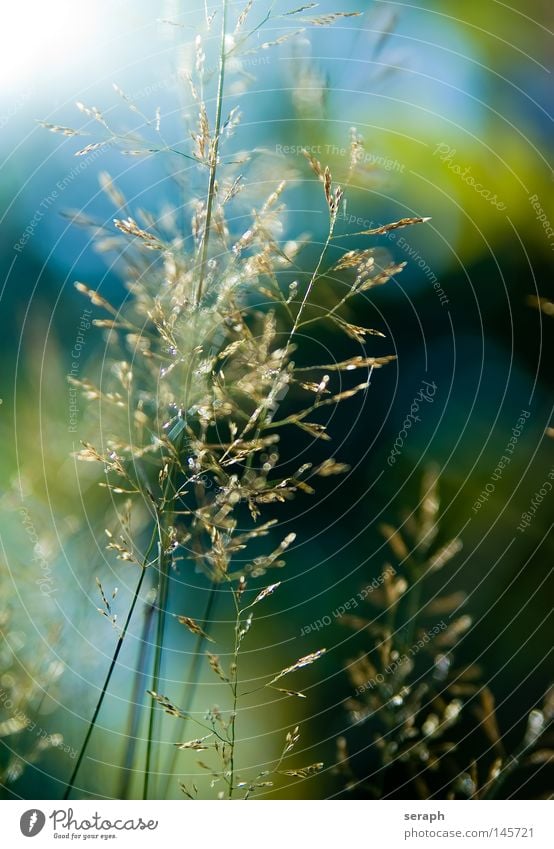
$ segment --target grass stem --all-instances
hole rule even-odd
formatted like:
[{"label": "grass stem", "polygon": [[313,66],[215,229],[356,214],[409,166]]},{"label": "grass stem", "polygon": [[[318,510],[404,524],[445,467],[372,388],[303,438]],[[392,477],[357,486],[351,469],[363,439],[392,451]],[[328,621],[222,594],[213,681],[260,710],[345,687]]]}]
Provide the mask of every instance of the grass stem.
[{"label": "grass stem", "polygon": [[[117,643],[101,692],[91,719],[88,726],[87,731],[72,773],[66,788],[63,798],[64,800],[68,799],[74,787],[76,779],[93,732],[114,671],[116,667],[119,655],[129,627],[140,593],[146,572],[146,562],[141,568],[141,573],[134,592],[133,597],[123,629],[119,635]],[[148,560],[148,552],[145,559]]]},{"label": "grass stem", "polygon": [[224,92],[226,53],[226,35],[228,0],[222,0],[222,22],[220,56],[215,122],[213,138],[210,154],[210,167],[206,209],[206,218],[202,241],[201,255],[198,286],[196,296],[196,304],[200,303],[202,296],[205,279],[214,200],[215,196],[216,179],[221,128],[222,109]]},{"label": "grass stem", "polygon": [[[200,666],[204,656],[202,651],[205,640],[204,634],[198,634],[194,644],[189,672],[182,701],[183,713],[188,715],[191,711],[199,682]],[[216,583],[212,582],[204,611],[200,623],[203,632],[209,625],[216,598]],[[169,782],[175,771],[179,751],[175,746],[167,772],[166,791],[168,787]],[[189,717],[185,715],[179,728],[179,735],[184,735]],[[165,791],[164,798],[168,795]]]}]

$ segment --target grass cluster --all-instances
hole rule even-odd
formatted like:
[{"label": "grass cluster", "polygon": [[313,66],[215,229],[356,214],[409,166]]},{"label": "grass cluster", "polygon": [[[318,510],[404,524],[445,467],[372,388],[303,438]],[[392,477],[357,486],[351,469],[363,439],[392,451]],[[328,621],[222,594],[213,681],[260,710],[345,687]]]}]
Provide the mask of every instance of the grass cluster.
[{"label": "grass cluster", "polygon": [[[374,289],[395,278],[406,266],[376,247],[376,237],[429,220],[413,216],[354,232],[344,228],[347,192],[368,159],[360,133],[351,128],[344,179],[337,181],[329,168],[306,149],[300,165],[318,189],[314,209],[326,211],[327,232],[308,271],[300,254],[310,240],[305,232],[285,238],[288,164],[259,150],[237,150],[233,140],[243,117],[227,93],[248,82],[247,64],[255,53],[276,49],[311,27],[326,27],[358,13],[317,14],[313,2],[281,14],[250,0],[238,14],[223,0],[195,35],[191,69],[181,80],[189,95],[185,140],[169,141],[161,109],[149,115],[117,85],[114,90],[137,124],[132,132],[121,130],[99,108],[77,104],[86,122],[79,129],[45,123],[47,130],[80,140],[77,157],[113,146],[130,158],[163,157],[182,200],[174,206],[162,190],[157,209],[147,210],[129,202],[107,172],[100,174],[101,186],[116,210],[110,226],[74,215],[119,269],[129,295],[116,307],[97,288],[78,281],[76,287],[104,316],[93,320],[106,342],[98,376],[70,376],[70,384],[88,400],[86,430],[76,461],[97,465],[110,515],[104,544],[133,585],[130,604],[120,617],[117,593],[98,580],[98,612],[115,631],[115,647],[66,785],[65,796],[87,794],[86,757],[133,622],[142,611],[143,624],[129,704],[119,795],[164,798],[171,782],[179,782],[184,797],[252,798],[317,774],[325,764],[296,762],[299,726],[289,729],[276,759],[268,752],[263,769],[249,765],[240,748],[248,733],[244,701],[264,693],[269,701],[303,699],[302,670],[317,663],[326,651],[319,643],[252,683],[244,673],[243,648],[255,645],[257,616],[282,590],[280,576],[296,533],[280,529],[280,506],[311,496],[321,478],[348,473],[349,467],[333,454],[329,421],[336,406],[365,397],[374,371],[394,361],[393,353],[377,356],[367,347],[383,330],[356,322],[356,305]],[[381,585],[366,596],[372,612],[341,619],[370,643],[346,665],[353,693],[345,705],[349,731],[339,738],[336,772],[343,791],[381,798],[404,792],[422,797],[489,798],[498,795],[516,769],[544,763],[553,756],[543,737],[552,719],[552,699],[531,713],[525,738],[514,755],[505,752],[490,690],[482,684],[479,667],[457,667],[454,650],[471,623],[461,594],[433,595],[433,578],[459,553],[460,540],[441,540],[437,471],[431,469],[423,480],[420,510],[400,527],[382,526],[395,560],[383,570]],[[178,692],[164,691],[169,620],[195,645]],[[176,610],[172,590],[192,571],[203,576],[207,589],[205,605]],[[222,694],[221,706],[210,703],[201,715],[192,708],[206,668]],[[312,342],[320,327],[334,330],[342,354],[317,361]],[[208,792],[179,779],[186,756],[195,759],[208,778]],[[469,732],[483,736],[483,758],[468,761],[463,744]],[[213,626],[215,604],[233,612],[225,634]],[[287,431],[303,441],[301,466],[289,452],[294,439],[280,439]],[[38,700],[32,686],[15,694],[23,705]],[[12,713],[0,726],[0,736],[18,732]],[[3,781],[18,778],[13,758]],[[142,706],[145,678],[149,702]],[[170,750],[159,741],[171,735]],[[262,41],[268,23],[272,38]]]},{"label": "grass cluster", "polygon": [[382,586],[367,594],[368,616],[343,616],[343,624],[370,637],[370,646],[348,662],[347,672],[354,692],[344,705],[350,720],[351,731],[337,740],[337,770],[347,794],[352,792],[373,798],[418,798],[485,799],[502,797],[503,792],[524,786],[553,761],[552,724],[554,717],[554,688],[546,692],[543,705],[529,713],[524,737],[514,751],[507,751],[505,738],[510,729],[500,729],[493,692],[483,680],[483,669],[477,660],[469,665],[456,662],[456,649],[472,626],[472,617],[465,611],[466,595],[463,591],[443,592],[449,581],[440,581],[441,570],[446,569],[463,547],[460,538],[441,540],[439,469],[432,467],[423,476],[418,508],[404,517],[400,526],[383,525],[381,531],[388,542],[394,564],[387,564],[382,573]]},{"label": "grass cluster", "polygon": [[[303,778],[322,768],[321,762],[283,769],[298,738],[298,728],[288,734],[276,768],[251,776],[236,771],[241,699],[240,654],[244,641],[252,641],[257,607],[279,589],[280,581],[264,582],[264,576],[285,566],[284,555],[295,539],[293,531],[279,537],[274,507],[301,494],[311,494],[318,478],[344,473],[349,467],[332,457],[291,468],[292,458],[280,455],[280,434],[289,427],[315,441],[330,441],[324,413],[368,390],[372,373],[395,357],[367,355],[365,342],[382,330],[361,326],[351,321],[351,302],[400,273],[406,263],[380,262],[370,237],[427,220],[410,217],[354,234],[368,245],[351,251],[342,245],[353,234],[339,230],[347,185],[363,158],[363,138],[351,130],[349,180],[341,187],[328,168],[306,151],[306,166],[321,187],[321,201],[327,209],[328,231],[314,267],[307,274],[296,261],[307,236],[282,241],[286,180],[263,180],[269,186],[265,199],[252,210],[246,225],[237,227],[248,191],[247,170],[259,152],[225,153],[226,145],[241,121],[239,108],[225,105],[229,74],[240,73],[243,57],[281,45],[309,26],[329,26],[352,13],[310,16],[316,4],[311,3],[277,16],[270,9],[256,21],[257,5],[250,0],[234,21],[225,0],[217,11],[206,15],[205,31],[196,36],[194,66],[187,78],[194,116],[186,144],[167,144],[160,111],[150,118],[117,86],[116,92],[143,124],[132,135],[116,130],[98,108],[77,104],[89,123],[81,130],[47,124],[47,130],[77,137],[97,126],[102,137],[79,148],[78,156],[115,143],[126,156],[167,155],[185,196],[182,207],[170,210],[165,199],[158,212],[132,209],[107,173],[101,174],[102,185],[117,209],[113,231],[96,233],[100,250],[117,252],[130,294],[121,308],[113,307],[100,292],[80,282],[76,286],[106,316],[93,322],[106,333],[106,362],[98,381],[70,377],[97,412],[98,432],[77,454],[77,460],[101,464],[117,517],[108,532],[107,548],[138,572],[133,599],[122,626],[115,618],[109,593],[100,584],[101,612],[118,631],[117,645],[65,795],[72,793],[137,604],[144,604],[144,590],[151,582],[156,598],[147,604],[156,622],[149,691],[150,701],[142,794],[145,798],[163,793],[157,774],[156,731],[163,711],[176,719],[176,750],[209,751],[213,758],[205,767],[219,796],[248,796],[273,785],[276,775]],[[168,614],[195,635],[196,646],[183,694],[160,692]],[[183,563],[205,574],[212,588],[205,610],[167,614],[171,576]],[[321,322],[337,328],[352,342],[352,355],[342,360],[311,364],[303,342]],[[201,720],[189,710],[202,662],[228,689],[228,709],[211,708]],[[288,679],[320,658],[325,649],[318,646],[278,672],[269,672],[260,687],[293,698],[304,696]],[[206,652],[215,593],[229,595],[235,617],[227,645]],[[332,276],[348,279],[330,306],[323,307],[312,299],[322,278]],[[285,31],[272,41],[260,43],[258,35],[268,20]],[[139,545],[145,524],[151,528],[148,545]],[[215,39],[219,45],[217,58],[210,57],[208,47]],[[278,536],[274,545],[265,551],[260,541]],[[187,796],[197,795],[194,787],[182,787]]]}]

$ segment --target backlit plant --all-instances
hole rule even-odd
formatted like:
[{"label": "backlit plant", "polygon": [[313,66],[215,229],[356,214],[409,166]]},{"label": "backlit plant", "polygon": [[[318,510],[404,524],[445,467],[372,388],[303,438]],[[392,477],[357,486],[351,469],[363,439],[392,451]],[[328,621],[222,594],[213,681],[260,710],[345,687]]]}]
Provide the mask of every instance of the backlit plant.
[{"label": "backlit plant", "polygon": [[[163,792],[156,780],[155,731],[164,712],[174,717],[177,757],[187,750],[202,752],[202,762],[218,795],[247,798],[273,786],[280,776],[304,778],[320,770],[322,763],[291,767],[287,759],[299,737],[298,727],[286,734],[282,755],[271,768],[253,774],[237,768],[242,698],[250,689],[240,676],[240,648],[254,637],[256,611],[281,585],[265,575],[280,570],[295,533],[282,534],[264,551],[259,541],[279,533],[274,507],[299,495],[312,493],[317,478],[343,473],[349,468],[331,456],[289,471],[290,458],[280,455],[280,436],[287,428],[315,441],[331,441],[323,414],[368,390],[372,373],[395,358],[369,355],[364,348],[368,337],[384,333],[352,322],[351,303],[399,273],[406,264],[379,260],[371,237],[427,220],[410,217],[352,234],[340,230],[346,187],[363,157],[363,139],[353,128],[346,185],[337,185],[329,169],[306,151],[305,164],[321,187],[321,201],[327,209],[328,231],[311,271],[304,271],[297,260],[307,237],[283,238],[286,182],[268,161],[267,194],[241,226],[250,191],[244,175],[260,151],[226,153],[226,145],[241,120],[239,109],[225,105],[229,74],[244,75],[241,64],[246,56],[283,44],[310,26],[326,26],[357,13],[313,15],[314,2],[277,16],[270,9],[254,22],[260,4],[250,0],[235,20],[226,1],[206,18],[203,33],[196,36],[192,72],[183,80],[190,92],[193,116],[188,141],[167,144],[160,110],[149,117],[117,86],[117,93],[142,124],[133,134],[120,131],[96,108],[77,104],[89,121],[83,131],[47,124],[49,130],[76,137],[96,125],[102,137],[84,145],[78,156],[116,143],[127,157],[166,156],[184,200],[175,208],[162,196],[157,213],[132,209],[107,173],[101,175],[102,185],[117,209],[113,228],[95,228],[100,250],[118,252],[129,295],[118,309],[96,290],[80,282],[76,287],[106,314],[93,322],[106,333],[106,362],[97,380],[70,378],[97,411],[95,429],[77,454],[79,460],[103,465],[103,482],[114,502],[115,519],[107,533],[107,548],[137,572],[136,589],[122,626],[114,613],[112,593],[100,584],[100,611],[118,630],[116,648],[65,795],[71,794],[136,608],[144,603],[156,620],[143,789],[144,798]],[[168,615],[196,636],[196,645],[183,695],[160,691]],[[205,610],[168,613],[171,576],[192,567],[204,573],[211,587]],[[311,363],[305,346],[306,330],[321,324],[334,328],[352,342],[353,351],[346,359]],[[201,719],[190,708],[200,664],[206,662],[227,690],[226,708],[211,707]],[[296,672],[320,659],[325,649],[317,646],[279,671],[269,671],[259,687],[292,698],[304,697],[289,681]],[[228,596],[234,613],[228,644],[218,649],[209,630],[214,594]],[[324,308],[312,299],[323,278],[341,281],[333,302]],[[267,21],[284,33],[262,44],[257,36]],[[207,45],[216,31],[220,50],[212,68]],[[340,241],[354,234],[363,246],[351,250]],[[194,799],[198,789],[186,784],[182,792]],[[148,525],[151,540],[144,548],[140,543]],[[170,773],[178,774],[173,758]]]}]

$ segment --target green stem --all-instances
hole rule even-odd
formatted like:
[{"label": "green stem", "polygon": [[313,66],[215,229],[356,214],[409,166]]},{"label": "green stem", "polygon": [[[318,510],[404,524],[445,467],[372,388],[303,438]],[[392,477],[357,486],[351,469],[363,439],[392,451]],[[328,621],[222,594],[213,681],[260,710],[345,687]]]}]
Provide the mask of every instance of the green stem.
[{"label": "green stem", "polygon": [[146,675],[149,651],[149,637],[155,606],[155,600],[145,607],[140,649],[136,668],[131,701],[132,702],[128,725],[126,750],[122,770],[122,774],[118,796],[120,800],[128,797],[132,775],[131,775],[136,754],[140,724],[141,714],[143,707],[144,688],[142,682]]},{"label": "green stem", "polygon": [[[226,22],[226,10],[227,0],[224,0],[224,19],[222,29],[222,40],[220,74],[218,89],[218,100],[213,155],[210,171],[206,223],[204,232],[199,282],[196,299],[199,304],[202,293],[207,256],[208,244],[215,188],[215,181],[221,117],[225,55],[224,51]],[[194,360],[194,347],[198,321],[198,311],[196,311],[193,318],[191,351],[185,376],[183,416],[186,424],[192,383]],[[165,598],[160,607],[158,623],[158,632],[155,657],[152,690],[157,692],[161,662],[165,611]],[[153,738],[154,720],[156,705],[152,702],[149,721],[143,794],[144,799],[148,798],[148,790]],[[187,704],[191,704],[197,686],[203,637],[199,637],[196,644],[191,669],[191,684]],[[212,587],[206,610],[207,619],[215,596],[215,587]],[[160,568],[160,596],[162,583],[162,572]],[[171,482],[171,474],[168,480],[168,490]],[[167,594],[167,586],[164,580],[165,592]],[[168,774],[168,779],[173,768],[173,764]],[[180,444],[183,438],[181,433]]]},{"label": "green stem", "polygon": [[[214,202],[220,138],[225,76],[226,54],[225,41],[226,37],[228,0],[222,0],[222,22],[220,52],[220,60],[213,141],[210,154],[209,176],[206,207],[206,220],[203,234],[198,285],[196,295],[196,305],[200,303],[203,293],[209,249],[209,243]],[[200,663],[203,640],[201,636],[197,641],[191,668],[191,681],[186,704],[191,704],[196,690]],[[144,798],[147,798],[151,755],[154,708],[154,703],[150,716],[145,777]],[[187,401],[191,386],[193,369],[191,351],[191,360],[185,381],[185,419],[188,405]],[[215,587],[212,587],[205,615],[207,620],[215,597]],[[193,339],[196,331],[198,314],[196,312],[193,325]],[[156,650],[161,649],[162,630],[159,634]],[[154,685],[152,689],[156,690],[157,678],[155,667],[154,674]]]},{"label": "green stem", "polygon": [[[155,651],[151,690],[158,693],[161,669],[168,594],[168,575],[169,559],[165,553],[165,538],[164,531],[160,525],[159,530],[159,581],[157,599],[157,626]],[[148,799],[153,748],[153,739],[156,714],[156,703],[153,698],[150,707],[143,791],[143,799]]]},{"label": "green stem", "polygon": [[233,704],[230,725],[230,741],[229,779],[228,783],[229,789],[229,800],[233,796],[235,777],[235,758],[236,736],[236,720],[238,701],[238,660],[240,644],[241,611],[239,607],[237,596],[233,588],[231,588],[236,611],[234,648],[231,687],[233,698]]},{"label": "green stem", "polygon": [[[179,736],[184,735],[188,719],[188,715],[191,711],[198,684],[200,665],[204,657],[202,650],[205,640],[204,634],[199,634],[196,638],[193,650],[191,663],[184,695],[182,702],[183,708],[183,713],[187,715],[182,719],[182,723],[179,729]],[[212,582],[206,606],[200,624],[203,631],[209,626],[211,614],[216,597],[216,583]],[[175,746],[172,756],[167,775],[167,781],[168,783],[174,773],[179,750]],[[164,793],[164,798],[167,794],[168,793]]]},{"label": "green stem", "polygon": [[206,269],[214,199],[220,137],[225,74],[226,54],[225,42],[226,36],[228,0],[223,0],[222,4],[223,18],[222,23],[219,72],[214,132],[210,155],[210,168],[206,212],[206,220],[203,235],[199,279],[196,297],[196,305],[200,303],[203,291]]},{"label": "green stem", "polygon": [[287,347],[288,347],[299,326],[301,316],[309,299],[310,294],[317,279],[319,279],[319,272],[333,236],[336,219],[332,216],[330,223],[329,233],[320,255],[317,265],[312,275],[297,314],[289,336]]},{"label": "green stem", "polygon": [[[64,794],[63,799],[67,800],[72,792],[76,779],[92,734],[96,725],[97,719],[109,686],[111,678],[117,664],[118,658],[132,617],[138,600],[146,571],[146,562],[141,568],[141,573],[134,592],[132,601],[123,629],[119,635],[116,647],[98,700],[92,717],[89,723],[87,731],[78,757]],[[145,559],[147,561],[152,546],[150,546]]]}]

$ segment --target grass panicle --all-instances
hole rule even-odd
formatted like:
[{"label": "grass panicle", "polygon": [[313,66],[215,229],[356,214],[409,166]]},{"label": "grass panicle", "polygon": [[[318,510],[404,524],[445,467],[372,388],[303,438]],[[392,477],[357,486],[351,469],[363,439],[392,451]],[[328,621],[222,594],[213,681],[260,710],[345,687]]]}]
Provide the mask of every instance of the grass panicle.
[{"label": "grass panicle", "polygon": [[[359,733],[347,733],[338,739],[336,772],[346,793],[357,792],[372,798],[417,798],[484,799],[497,797],[504,782],[518,769],[538,768],[552,760],[554,754],[549,740],[554,716],[554,689],[546,693],[543,706],[530,712],[524,740],[515,752],[507,752],[499,725],[493,693],[482,679],[483,669],[476,663],[466,666],[456,664],[455,650],[473,624],[466,610],[466,594],[455,590],[443,595],[436,587],[436,574],[447,568],[463,547],[460,539],[441,540],[439,480],[437,468],[431,466],[423,476],[418,509],[407,516],[400,527],[383,524],[381,530],[389,546],[393,560],[383,570],[379,585],[365,596],[368,616],[346,615],[341,620],[344,626],[369,636],[371,645],[347,663],[347,674],[354,692],[344,705],[352,727]],[[463,742],[476,734],[480,739],[480,757],[478,763]],[[352,743],[366,753],[362,759],[351,754]]]},{"label": "grass panicle", "polygon": [[[97,227],[98,249],[118,256],[130,294],[122,308],[113,307],[95,288],[79,282],[76,288],[107,315],[94,323],[104,332],[110,365],[97,383],[88,378],[74,381],[97,414],[98,431],[76,454],[76,460],[99,463],[111,497],[125,505],[121,512],[137,517],[133,533],[118,511],[108,532],[108,550],[140,573],[137,586],[110,668],[65,795],[72,791],[146,576],[155,591],[156,630],[152,665],[143,788],[144,798],[164,792],[157,777],[162,759],[154,744],[163,712],[175,718],[176,753],[206,751],[201,764],[220,795],[250,797],[273,786],[277,775],[306,779],[322,768],[320,763],[282,771],[282,762],[298,738],[297,730],[287,738],[284,754],[272,772],[250,777],[237,768],[243,689],[240,673],[242,643],[255,637],[256,608],[278,592],[280,581],[259,585],[268,572],[280,571],[296,536],[290,532],[279,537],[275,519],[266,513],[298,495],[312,494],[318,478],[347,472],[349,467],[332,456],[283,473],[288,457],[280,454],[281,433],[286,427],[315,441],[330,441],[324,413],[367,392],[373,370],[388,365],[395,357],[366,355],[367,339],[385,336],[379,328],[362,327],[351,320],[351,302],[400,273],[405,263],[380,264],[369,239],[397,228],[425,222],[424,217],[407,218],[358,234],[369,242],[358,251],[340,247],[352,234],[340,230],[347,187],[336,183],[329,167],[308,156],[308,163],[321,185],[320,203],[327,209],[327,234],[314,268],[306,276],[298,260],[305,238],[281,240],[287,183],[279,178],[253,209],[249,223],[236,231],[232,210],[248,196],[248,165],[257,153],[226,153],[229,138],[240,128],[240,110],[228,105],[227,81],[246,55],[285,44],[300,28],[329,26],[359,13],[341,13],[311,17],[304,15],[316,4],[308,4],[281,15],[258,11],[263,4],[248,2],[235,20],[227,0],[222,5],[197,36],[188,81],[193,119],[188,143],[167,143],[161,110],[149,116],[116,85],[115,92],[141,125],[134,133],[119,132],[98,108],[77,104],[87,123],[78,133],[101,133],[77,155],[101,145],[117,145],[125,156],[164,155],[177,165],[183,157],[197,171],[186,190],[185,216],[162,199],[159,212],[133,210],[108,173],[101,173],[100,184],[116,210],[112,228]],[[180,568],[194,568],[206,576],[210,595],[205,612],[186,609],[172,614],[196,639],[191,674],[182,696],[160,695],[172,575]],[[207,653],[204,659],[227,692],[227,710],[211,709],[202,722],[190,710],[206,642],[214,640],[209,623],[215,592],[233,605],[234,621],[229,648]],[[299,354],[302,329],[325,323],[343,332],[353,345],[351,357],[329,365],[307,364]],[[275,686],[319,660],[325,650],[315,645],[310,653],[269,675],[259,689],[272,689],[284,697],[305,697],[301,691]],[[350,275],[345,294],[323,309],[311,299],[324,277]],[[350,180],[363,149],[363,139],[353,130]],[[271,41],[259,42],[257,35],[267,22],[285,31]],[[207,35],[219,25],[219,56],[209,56]],[[147,552],[140,552],[143,524],[153,529]],[[197,739],[185,736],[190,724],[205,730]],[[354,385],[343,382],[351,370],[361,375]],[[113,620],[107,596],[101,613]],[[166,773],[178,775],[174,754]],[[263,551],[262,540],[268,536],[276,541]],[[73,130],[48,126],[50,130],[73,135]],[[184,789],[185,796],[196,797],[196,789]]]}]

